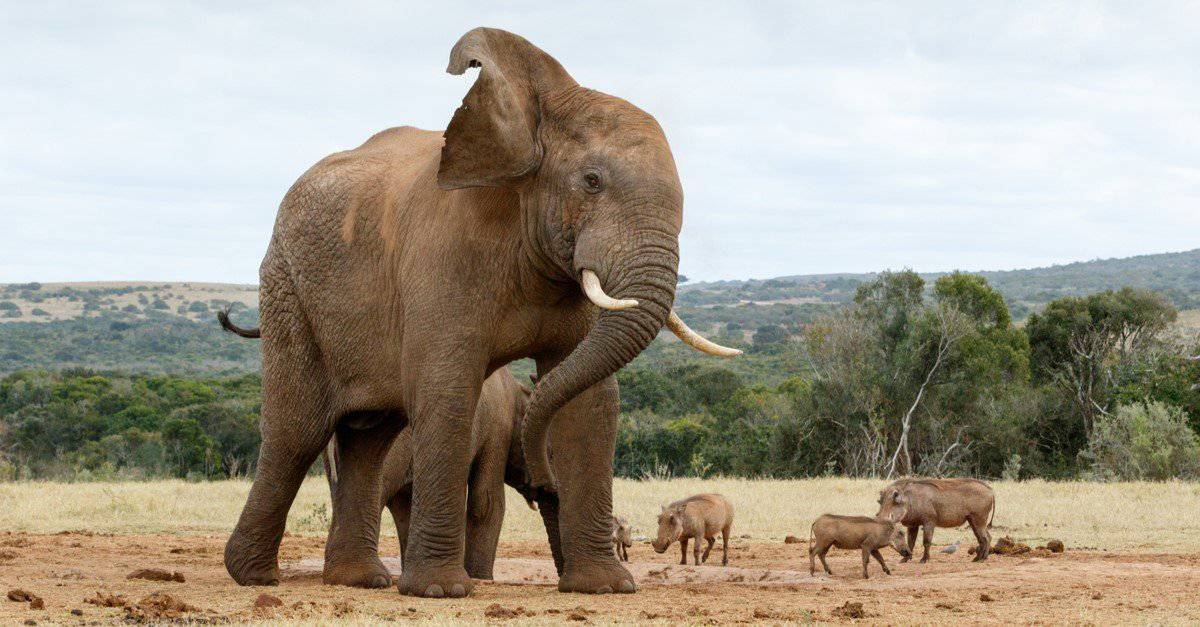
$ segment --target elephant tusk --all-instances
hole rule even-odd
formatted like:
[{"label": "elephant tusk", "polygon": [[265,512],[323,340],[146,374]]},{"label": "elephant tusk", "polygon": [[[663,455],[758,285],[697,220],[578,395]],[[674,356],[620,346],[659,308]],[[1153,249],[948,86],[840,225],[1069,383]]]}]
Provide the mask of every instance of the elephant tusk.
[{"label": "elephant tusk", "polygon": [[705,338],[694,331],[672,310],[667,319],[666,325],[680,340],[699,351],[719,357],[731,357],[743,354],[741,350],[719,345]]},{"label": "elephant tusk", "polygon": [[602,309],[618,311],[638,306],[638,301],[633,299],[615,299],[606,294],[601,286],[598,276],[592,270],[584,269],[582,273],[582,287],[589,300]]}]

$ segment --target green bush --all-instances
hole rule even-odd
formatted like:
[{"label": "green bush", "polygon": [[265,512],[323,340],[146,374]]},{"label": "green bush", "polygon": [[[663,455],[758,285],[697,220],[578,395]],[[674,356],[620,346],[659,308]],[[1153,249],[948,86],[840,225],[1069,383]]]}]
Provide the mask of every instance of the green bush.
[{"label": "green bush", "polygon": [[1086,449],[1081,454],[1091,465],[1091,477],[1103,480],[1159,480],[1200,477],[1200,438],[1188,427],[1186,414],[1179,408],[1157,402],[1122,405],[1108,415],[1101,415],[1096,421]]}]

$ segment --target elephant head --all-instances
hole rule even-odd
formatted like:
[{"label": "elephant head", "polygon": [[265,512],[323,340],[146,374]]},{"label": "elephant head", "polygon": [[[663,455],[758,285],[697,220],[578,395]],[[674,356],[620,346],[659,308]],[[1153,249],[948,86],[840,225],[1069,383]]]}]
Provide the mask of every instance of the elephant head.
[{"label": "elephant head", "polygon": [[559,62],[521,37],[502,30],[477,28],[462,36],[451,52],[448,72],[458,75],[475,66],[481,72],[447,127],[438,173],[438,185],[444,189],[484,186],[507,187],[519,197],[523,233],[538,270],[549,284],[584,294],[602,310],[593,327],[566,358],[540,378],[530,400],[522,436],[532,488],[553,491],[555,483],[548,462],[546,443],[550,417],[569,400],[627,364],[651,342],[664,324],[690,345],[711,353],[727,356],[741,352],[718,346],[693,333],[672,311],[678,268],[678,239],[682,217],[683,193],[673,157],[663,131],[653,117],[624,100],[579,86]]}]

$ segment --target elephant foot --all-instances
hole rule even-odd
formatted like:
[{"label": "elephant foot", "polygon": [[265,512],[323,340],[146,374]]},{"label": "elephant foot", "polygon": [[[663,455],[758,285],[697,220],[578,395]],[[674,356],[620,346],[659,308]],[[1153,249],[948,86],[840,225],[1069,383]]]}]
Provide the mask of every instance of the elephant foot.
[{"label": "elephant foot", "polygon": [[557,587],[560,592],[574,592],[594,594],[621,593],[632,593],[636,591],[636,585],[631,574],[622,566],[614,562],[610,564],[590,564],[565,568]]},{"label": "elephant foot", "polygon": [[924,564],[928,563],[929,559],[930,558],[926,556],[919,560],[919,563]]},{"label": "elephant foot", "polygon": [[472,591],[474,583],[467,574],[462,565],[424,569],[415,567],[410,571],[407,567],[399,579],[398,589],[401,594],[412,596],[435,598],[451,597],[455,598],[468,596]]},{"label": "elephant foot", "polygon": [[910,561],[912,557],[906,556],[900,560],[900,563],[905,563]]},{"label": "elephant foot", "polygon": [[326,561],[323,573],[322,582],[328,585],[338,585],[362,588],[384,588],[392,584],[392,580],[390,575],[376,555],[369,558],[356,561],[333,563]]},{"label": "elephant foot", "polygon": [[224,561],[227,571],[239,586],[273,586],[279,584],[279,571],[277,559],[277,550],[264,549],[251,542],[243,535],[235,531],[226,544],[224,555]]},{"label": "elephant foot", "polygon": [[987,560],[987,555],[978,555],[971,561],[976,562],[982,562]]}]

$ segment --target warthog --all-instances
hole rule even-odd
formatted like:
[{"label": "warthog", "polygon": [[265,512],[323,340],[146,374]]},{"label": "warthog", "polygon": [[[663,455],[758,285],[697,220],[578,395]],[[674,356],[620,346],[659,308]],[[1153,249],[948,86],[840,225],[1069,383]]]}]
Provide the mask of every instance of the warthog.
[{"label": "warthog", "polygon": [[885,574],[892,574],[878,549],[890,545],[905,558],[912,555],[905,543],[904,527],[889,519],[860,516],[847,516],[824,514],[816,519],[811,527],[809,548],[810,568],[810,575],[815,576],[815,558],[819,558],[823,567],[827,574],[834,575],[824,558],[830,549],[835,546],[840,549],[860,549],[862,553],[863,577],[869,578],[868,570],[869,560],[872,556],[878,561]]},{"label": "warthog", "polygon": [[893,482],[881,491],[879,499],[880,508],[878,516],[893,518],[893,512],[904,512],[897,520],[909,531],[907,541],[910,552],[915,545],[918,529],[923,529],[923,556],[920,561],[924,563],[928,561],[934,527],[954,528],[969,523],[979,544],[974,562],[986,560],[990,549],[990,516],[994,518],[995,502],[993,491],[989,485],[976,479],[905,479]]},{"label": "warthog", "polygon": [[[720,531],[723,541],[722,565],[727,565],[730,532],[733,520],[733,507],[726,498],[718,494],[698,494],[663,507],[658,519],[659,525],[658,536],[651,544],[657,553],[664,553],[676,539],[681,543],[681,564],[686,564],[688,540],[694,539],[693,553],[695,565],[706,561],[715,543],[715,537]],[[700,544],[702,538],[707,540],[707,545],[701,557]]]},{"label": "warthog", "polygon": [[630,527],[627,520],[623,517],[614,516],[612,518],[612,541],[615,554],[620,561],[629,562],[627,549],[633,544]]}]

